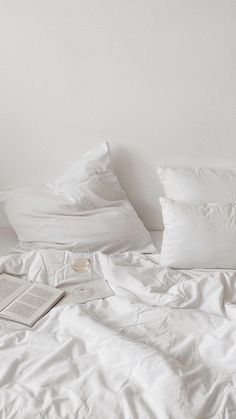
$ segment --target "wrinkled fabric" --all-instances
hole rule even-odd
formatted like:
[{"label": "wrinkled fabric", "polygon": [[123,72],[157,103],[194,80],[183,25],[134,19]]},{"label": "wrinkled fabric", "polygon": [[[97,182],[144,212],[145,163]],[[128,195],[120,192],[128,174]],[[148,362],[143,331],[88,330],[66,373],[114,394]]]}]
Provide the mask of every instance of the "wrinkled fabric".
[{"label": "wrinkled fabric", "polygon": [[88,247],[92,252],[97,250],[107,253],[134,250],[144,253],[151,253],[156,251],[149,233],[135,211],[112,168],[112,158],[108,143],[103,142],[83,155],[80,159],[55,181],[49,184],[34,185],[16,188],[11,190],[0,190],[0,199],[9,222],[16,234],[19,241],[27,242],[40,248],[52,248],[56,246],[72,249],[76,246],[81,248]]},{"label": "wrinkled fabric", "polygon": [[[105,277],[116,294],[109,298],[79,305],[62,301],[31,328],[0,319],[0,419],[43,419],[134,419],[234,419],[236,415],[236,271],[179,271],[161,267],[156,256],[149,257],[132,252],[107,256],[101,253],[93,253],[94,277]],[[0,271],[22,276],[30,280],[63,288],[79,279],[71,267],[71,262],[75,255],[68,251],[58,250],[32,250],[0,258]]]}]

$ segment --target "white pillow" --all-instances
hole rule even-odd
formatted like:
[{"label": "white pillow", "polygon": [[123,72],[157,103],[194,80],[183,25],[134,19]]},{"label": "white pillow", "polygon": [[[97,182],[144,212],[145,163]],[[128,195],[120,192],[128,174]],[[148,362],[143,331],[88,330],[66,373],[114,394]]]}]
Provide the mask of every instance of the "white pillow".
[{"label": "white pillow", "polygon": [[34,187],[19,188],[12,191],[4,192],[0,194],[8,218],[20,241],[33,242],[41,247],[50,247],[58,244],[68,246],[88,247],[92,251],[97,250],[107,252],[134,250],[142,252],[154,252],[155,248],[152,243],[150,235],[132,207],[114,172],[113,173],[109,147],[107,143],[102,144],[85,154],[79,162],[74,165],[62,176],[51,184]]},{"label": "white pillow", "polygon": [[210,203],[206,204],[202,203],[189,203],[177,202],[168,198],[160,198],[165,229],[163,234],[163,238],[161,254],[161,262],[163,266],[186,269],[193,268],[213,268],[236,269],[236,204],[228,203]]},{"label": "white pillow", "polygon": [[236,172],[230,170],[217,168],[213,169],[209,168],[183,167],[159,167],[157,169],[159,177],[164,189],[165,195],[169,198],[176,200],[190,202],[236,202]]}]

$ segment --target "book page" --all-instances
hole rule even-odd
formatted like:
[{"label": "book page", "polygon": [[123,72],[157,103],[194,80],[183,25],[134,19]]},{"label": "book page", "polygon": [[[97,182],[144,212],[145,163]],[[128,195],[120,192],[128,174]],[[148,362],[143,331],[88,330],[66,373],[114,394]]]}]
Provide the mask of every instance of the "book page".
[{"label": "book page", "polygon": [[10,303],[16,298],[20,295],[28,288],[31,286],[31,283],[24,279],[15,277],[5,274],[1,274],[0,277],[0,311],[2,310]]},{"label": "book page", "polygon": [[30,326],[33,324],[41,317],[63,296],[64,292],[61,290],[48,286],[40,284],[33,284],[22,294],[14,301],[10,304],[1,312],[1,316]]}]

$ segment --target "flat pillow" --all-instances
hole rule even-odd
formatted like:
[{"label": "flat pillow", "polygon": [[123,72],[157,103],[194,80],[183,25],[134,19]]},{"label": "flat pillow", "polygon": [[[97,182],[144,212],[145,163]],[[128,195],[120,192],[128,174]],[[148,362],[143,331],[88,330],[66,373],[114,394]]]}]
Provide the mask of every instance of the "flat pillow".
[{"label": "flat pillow", "polygon": [[102,144],[85,154],[80,161],[67,170],[61,177],[51,184],[31,187],[20,188],[0,194],[1,199],[4,203],[4,208],[9,221],[20,241],[33,243],[40,247],[52,247],[64,245],[68,248],[75,246],[82,247],[87,247],[92,251],[114,252],[119,251],[134,250],[142,252],[154,252],[155,248],[148,232],[134,210],[112,169],[111,157],[109,147],[107,143]]},{"label": "flat pillow", "polygon": [[190,202],[236,202],[236,172],[230,170],[217,168],[213,169],[214,168],[178,167],[158,167],[157,169],[166,197],[176,200]]},{"label": "flat pillow", "polygon": [[236,204],[228,203],[187,203],[179,202],[166,198],[160,198],[165,229],[163,234],[163,238],[161,254],[161,264],[164,266],[183,269],[196,268],[213,268],[236,269]]}]

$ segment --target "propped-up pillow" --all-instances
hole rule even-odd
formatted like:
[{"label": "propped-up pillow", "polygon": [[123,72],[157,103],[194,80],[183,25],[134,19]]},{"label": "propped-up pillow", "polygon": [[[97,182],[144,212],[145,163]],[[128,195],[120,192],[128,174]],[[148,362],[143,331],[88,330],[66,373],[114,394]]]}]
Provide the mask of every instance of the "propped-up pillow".
[{"label": "propped-up pillow", "polygon": [[236,203],[196,203],[178,202],[168,198],[160,198],[165,229],[163,235],[161,254],[161,262],[163,266],[182,269],[197,268],[213,268],[236,269]]},{"label": "propped-up pillow", "polygon": [[83,248],[87,247],[92,251],[112,252],[134,250],[145,253],[151,253],[155,251],[150,235],[139,218],[121,186],[112,168],[111,156],[108,144],[104,142],[84,155],[79,162],[75,164],[53,183],[39,186],[19,188],[9,191],[1,192],[0,196],[9,221],[20,241],[33,243],[43,247],[52,247],[56,245],[65,245],[69,248],[75,246]]}]

